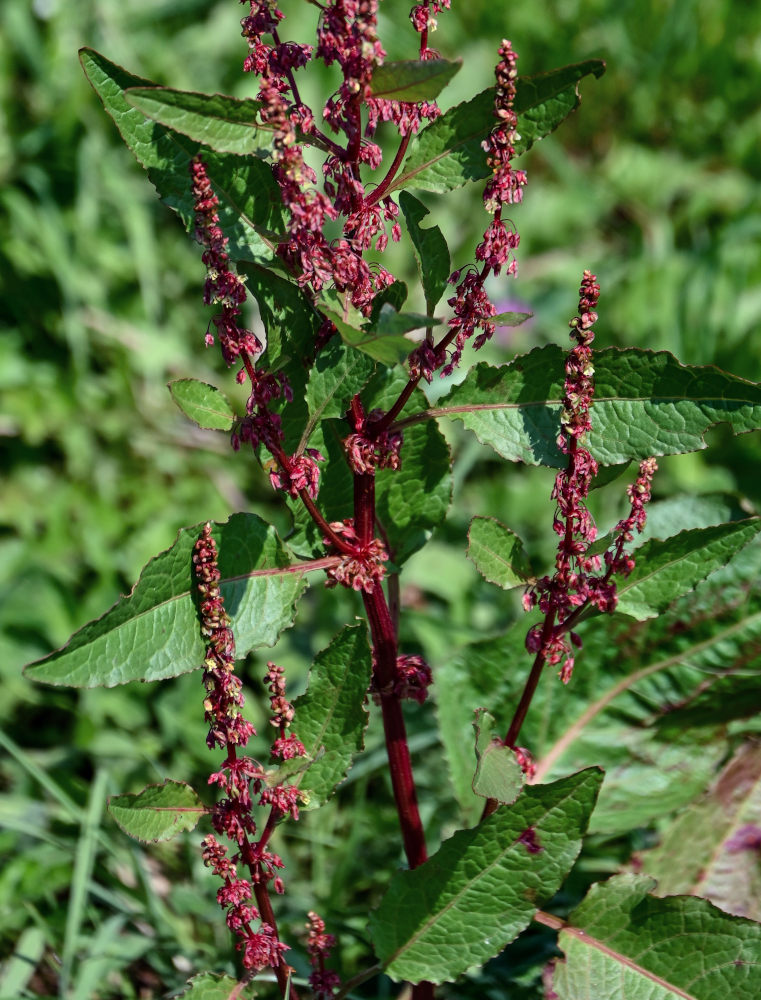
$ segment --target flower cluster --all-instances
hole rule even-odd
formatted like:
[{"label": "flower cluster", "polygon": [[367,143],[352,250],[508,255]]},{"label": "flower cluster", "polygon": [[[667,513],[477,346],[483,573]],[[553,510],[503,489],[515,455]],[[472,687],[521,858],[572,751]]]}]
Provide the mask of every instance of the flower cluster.
[{"label": "flower cluster", "polygon": [[[349,553],[340,552],[340,562],[326,570],[327,579],[326,586],[330,588],[339,584],[345,587],[372,594],[376,585],[382,581],[385,575],[385,563],[388,559],[388,555],[381,541],[375,537],[366,544],[361,543],[355,529],[353,519],[349,518],[342,521],[331,522],[329,526],[334,533],[346,541],[351,548]],[[325,537],[324,542],[330,554],[336,551],[331,539]]]},{"label": "flower cluster", "polygon": [[[298,819],[296,787],[269,783],[261,763],[238,752],[256,732],[240,713],[244,703],[240,679],[234,674],[235,644],[229,619],[224,609],[215,542],[207,522],[194,548],[193,560],[200,599],[201,632],[207,643],[204,675],[206,720],[211,724],[206,744],[226,749],[226,757],[220,770],[209,777],[209,784],[218,786],[224,795],[210,811],[215,833],[226,837],[238,847],[233,858],[212,833],[202,843],[204,863],[223,881],[216,900],[227,911],[227,925],[236,936],[246,969],[278,968],[287,946],[279,941],[276,928],[263,920],[256,931],[251,925],[261,917],[259,908],[251,902],[255,887],[272,881],[277,892],[284,891],[279,872],[284,862],[266,846],[274,821],[286,814]],[[293,718],[293,709],[285,697],[285,684],[281,668],[269,663],[267,678],[271,688],[272,722],[279,732],[272,749],[273,758],[283,760],[306,753],[302,744],[286,732]],[[253,814],[253,798],[272,809],[264,834],[255,842],[257,830]],[[249,867],[250,879],[239,877],[240,862]]]},{"label": "flower cluster", "polygon": [[525,643],[529,651],[541,655],[551,666],[562,662],[560,676],[565,684],[570,680],[574,665],[572,647],[581,648],[581,639],[566,623],[584,607],[591,606],[602,612],[614,612],[617,601],[614,573],[629,574],[635,561],[623,553],[624,544],[632,539],[634,530],[642,531],[646,517],[644,505],[649,499],[652,477],[657,467],[654,458],[641,462],[638,482],[627,488],[632,512],[616,527],[616,544],[605,556],[606,572],[596,576],[602,565],[600,555],[589,555],[588,550],[597,537],[597,529],[585,502],[598,469],[597,462],[582,445],[591,427],[590,410],[594,394],[592,347],[600,288],[595,275],[585,270],[581,284],[578,314],[571,322],[571,337],[576,343],[567,357],[565,387],[558,447],[568,458],[566,467],[558,473],[552,493],[557,505],[553,527],[559,537],[555,574],[541,578],[524,597],[524,607],[528,610],[538,604],[546,621],[531,627]]},{"label": "flower cluster", "polygon": [[[230,267],[230,260],[225,248],[230,240],[222,232],[217,211],[219,202],[210,182],[203,160],[197,156],[190,163],[195,214],[195,238],[205,247],[202,259],[208,271],[204,289],[204,304],[221,304],[223,310],[212,319],[217,329],[223,357],[229,366],[242,354],[253,356],[262,351],[262,345],[252,331],[247,330],[239,325],[240,307],[247,297],[244,282]],[[207,347],[214,343],[213,334],[206,332]]]},{"label": "flower cluster", "polygon": [[270,724],[278,730],[278,736],[272,746],[272,755],[274,759],[287,760],[299,756],[305,756],[306,752],[302,743],[292,734],[287,733],[293,719],[294,713],[293,707],[285,695],[285,680],[283,668],[270,661],[267,665],[267,673],[265,680],[270,692],[271,717]]},{"label": "flower cluster", "polygon": [[651,498],[652,479],[658,467],[654,457],[642,461],[639,466],[639,475],[634,484],[628,486],[626,491],[630,502],[630,514],[619,522],[614,530],[616,541],[612,549],[606,552],[604,558],[609,573],[628,576],[634,568],[634,559],[622,549],[625,543],[632,541],[634,531],[641,533],[645,527],[646,517],[645,505]]},{"label": "flower cluster", "polygon": [[380,420],[384,414],[382,410],[374,410],[360,424],[356,432],[348,436],[343,443],[349,465],[354,473],[375,475],[375,469],[387,469],[398,470],[401,465],[401,450],[403,443],[403,435],[401,431],[383,430],[374,437],[367,433],[369,424],[370,429],[374,420]]},{"label": "flower cluster", "polygon": [[501,216],[502,205],[520,202],[527,179],[525,171],[513,169],[512,160],[516,153],[515,144],[520,137],[517,132],[517,119],[513,107],[516,93],[517,57],[509,41],[503,40],[499,51],[500,59],[495,71],[497,82],[494,113],[498,123],[483,144],[492,174],[485,187],[483,198],[485,209],[494,216],[476,250],[476,260],[483,263],[481,268],[471,267],[453,272],[449,279],[450,284],[457,285],[456,293],[447,300],[455,315],[450,320],[446,344],[453,345],[447,364],[444,352],[427,341],[410,356],[410,371],[413,378],[423,377],[430,383],[434,372],[443,365],[441,376],[450,375],[459,363],[466,342],[475,336],[473,346],[478,350],[494,335],[496,308],[485,291],[485,283],[489,274],[499,275],[504,267],[509,275],[515,275],[517,268],[514,252],[521,241],[512,225],[507,225]]},{"label": "flower cluster", "polygon": [[411,699],[423,704],[427,697],[429,687],[433,681],[431,667],[421,656],[414,654],[403,654],[397,657],[397,674],[394,686],[394,693],[401,699]]},{"label": "flower cluster", "polygon": [[315,911],[310,911],[308,915],[309,921],[307,925],[309,931],[307,945],[310,960],[313,970],[309,978],[310,985],[314,993],[315,1000],[326,1000],[333,996],[335,990],[340,984],[340,978],[337,973],[325,969],[325,962],[335,944],[335,937],[325,932],[325,923]]},{"label": "flower cluster", "polygon": [[288,457],[287,461],[279,469],[270,471],[270,481],[273,488],[282,490],[295,497],[304,489],[313,500],[317,496],[319,488],[319,478],[320,470],[315,462],[324,460],[324,456],[316,449],[307,448],[305,454],[295,454]]}]

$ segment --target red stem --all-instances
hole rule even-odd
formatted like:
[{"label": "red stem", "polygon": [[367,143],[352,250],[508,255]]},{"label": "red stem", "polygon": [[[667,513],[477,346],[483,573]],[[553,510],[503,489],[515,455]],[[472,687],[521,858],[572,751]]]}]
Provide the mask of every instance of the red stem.
[{"label": "red stem", "polygon": [[406,152],[411,138],[411,133],[402,138],[401,142],[394,159],[387,173],[376,189],[370,194],[366,200],[366,205],[371,206],[375,204],[383,198],[399,168]]},{"label": "red stem", "polygon": [[[381,706],[392,787],[400,823],[405,852],[411,869],[417,867],[428,858],[422,822],[420,817],[405,724],[400,700],[394,689],[396,677],[398,652],[396,630],[384,593],[380,585],[376,584],[371,592],[364,591],[362,595],[368,618],[373,648],[376,688],[380,694]],[[354,474],[354,498],[355,526],[361,545],[372,541],[375,519],[374,476],[367,474]]]}]

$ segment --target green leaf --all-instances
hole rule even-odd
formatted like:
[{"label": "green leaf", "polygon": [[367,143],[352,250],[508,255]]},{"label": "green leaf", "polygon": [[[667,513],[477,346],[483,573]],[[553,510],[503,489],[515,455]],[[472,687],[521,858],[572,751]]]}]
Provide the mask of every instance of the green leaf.
[{"label": "green leaf", "polygon": [[671,605],[675,599],[690,591],[715,570],[725,565],[743,548],[761,533],[761,518],[750,518],[742,521],[685,531],[664,541],[652,538],[636,550],[636,565],[631,574],[624,580],[618,582],[618,612],[642,620],[654,617]]},{"label": "green leaf", "polygon": [[370,356],[334,339],[320,351],[310,372],[305,395],[309,416],[301,438],[300,451],[306,446],[313,431],[323,420],[344,416],[352,398],[364,387],[374,372],[375,364]]},{"label": "green leaf", "polygon": [[496,955],[528,925],[537,907],[557,891],[580,851],[581,841],[602,780],[601,771],[593,768],[550,785],[526,787],[513,806],[500,808],[477,827],[460,831],[443,843],[435,855],[417,869],[396,872],[378,909],[371,916],[370,927],[377,954],[386,971],[394,980],[448,982]]},{"label": "green leaf", "polygon": [[427,310],[431,314],[446,289],[451,266],[449,249],[446,241],[438,226],[422,229],[420,223],[430,212],[418,199],[403,190],[399,196],[399,204],[404,214],[409,234],[412,241],[424,292]]},{"label": "green leaf", "polygon": [[678,816],[666,830],[658,847],[640,854],[641,872],[657,879],[657,895],[664,896],[686,893],[708,899],[725,912],[759,921],[761,917],[761,869],[758,863],[758,853],[752,845],[761,833],[761,747],[749,741],[741,746],[724,768],[706,795]]},{"label": "green leaf", "polygon": [[87,77],[118,129],[124,141],[147,172],[162,200],[179,214],[188,232],[193,232],[195,211],[189,170],[191,159],[201,151],[208,175],[220,203],[217,209],[222,230],[230,241],[226,249],[232,260],[243,259],[268,262],[272,261],[274,248],[284,227],[282,202],[279,188],[268,165],[256,157],[242,157],[232,154],[214,152],[182,134],[150,120],[128,103],[124,93],[127,88],[144,85],[151,85],[151,81],[134,76],[90,48],[80,49],[80,61]]},{"label": "green leaf", "polygon": [[376,475],[376,511],[390,546],[389,553],[393,562],[399,566],[428,541],[433,530],[445,520],[452,496],[452,465],[449,447],[444,437],[436,426],[430,423],[405,429],[401,457],[401,466],[398,470],[380,469]]},{"label": "green leaf", "polygon": [[[181,529],[173,546],[148,562],[132,592],[118,601],[104,616],[84,626],[60,649],[26,668],[27,676],[38,682],[79,687],[113,686],[136,680],[152,681],[172,677],[202,667],[205,656],[205,644],[201,638],[196,603],[197,588],[192,565],[193,548],[204,525]],[[219,553],[220,585],[226,611],[232,618],[238,657],[257,647],[273,645],[281,631],[293,623],[296,603],[306,586],[304,576],[310,565],[291,565],[290,555],[274,529],[254,514],[237,513],[224,524],[214,524],[213,533]]]},{"label": "green leaf", "polygon": [[316,336],[321,323],[321,318],[301,288],[296,284],[270,270],[255,264],[243,263],[239,268],[246,276],[247,286],[257,303],[266,334],[266,348],[261,360],[262,366],[273,373],[282,370],[290,377],[295,377],[308,359],[314,356]]},{"label": "green leaf", "polygon": [[534,313],[526,313],[520,312],[509,311],[495,314],[489,321],[498,326],[511,327],[517,327],[533,317]]},{"label": "green leaf", "polygon": [[415,343],[400,334],[388,335],[358,328],[346,322],[336,310],[327,306],[321,305],[321,309],[328,318],[335,324],[343,341],[350,346],[368,355],[375,360],[389,366],[405,359],[415,347]]},{"label": "green leaf", "polygon": [[369,325],[370,329],[374,329],[379,317],[381,308],[388,303],[397,313],[401,310],[408,297],[408,288],[406,283],[402,281],[395,281],[383,288],[375,297],[372,304]]},{"label": "green leaf", "polygon": [[248,155],[271,150],[274,128],[256,121],[261,102],[249,98],[241,99],[219,94],[210,95],[158,86],[148,87],[130,87],[125,92],[125,101],[144,116],[218,152]]},{"label": "green leaf", "polygon": [[530,582],[534,575],[523,547],[523,542],[515,533],[495,518],[477,516],[472,519],[469,529],[467,555],[485,579],[507,590]]},{"label": "green leaf", "polygon": [[[440,194],[471,181],[486,178],[490,174],[482,144],[498,122],[494,114],[495,88],[489,88],[470,100],[451,109],[424,129],[413,142],[402,170],[388,190],[418,188]],[[563,67],[537,76],[518,78],[515,106],[521,138],[515,143],[516,155],[525,152],[537,141],[552,132],[579,104],[578,81],[591,73],[600,78],[606,66],[601,60],[588,60],[580,64]]]},{"label": "green leaf", "polygon": [[513,750],[505,745],[498,733],[496,719],[483,708],[478,708],[473,726],[476,734],[476,752],[477,764],[472,784],[473,792],[480,797],[495,800],[502,804],[512,804],[518,796],[523,786],[523,773]]},{"label": "green leaf", "polygon": [[[607,349],[594,354],[595,392],[591,413],[592,428],[584,444],[601,465],[619,464],[634,459],[690,452],[704,448],[703,434],[718,423],[727,423],[736,435],[761,427],[761,386],[725,373],[714,367],[681,365],[669,352]],[[563,392],[565,353],[555,344],[536,349],[497,369],[484,363],[476,365],[465,382],[455,388],[427,415],[459,419],[484,443],[508,460],[559,467],[568,461],[557,447]]]},{"label": "green leaf", "polygon": [[294,702],[293,730],[314,762],[291,781],[308,797],[304,808],[315,808],[323,804],[347,775],[353,759],[364,747],[364,734],[369,718],[365,703],[371,676],[372,663],[365,625],[345,627],[315,659],[309,674],[307,691]]},{"label": "green leaf", "polygon": [[461,68],[463,60],[450,61],[442,59],[410,60],[388,62],[374,69],[371,83],[372,97],[411,103],[433,101]]},{"label": "green leaf", "polygon": [[108,803],[108,810],[121,829],[130,836],[144,843],[170,840],[179,833],[193,830],[206,810],[201,800],[193,788],[185,783],[167,779],[160,785],[149,785],[138,794],[124,794],[111,797]]},{"label": "green leaf", "polygon": [[230,431],[235,415],[232,406],[224,394],[214,386],[193,378],[172,380],[167,386],[174,401],[185,416],[202,428]]},{"label": "green leaf", "polygon": [[[416,330],[422,327],[429,328],[443,324],[443,320],[425,314],[397,312],[391,303],[386,303],[380,309],[376,321],[363,327],[367,332],[386,337]],[[407,340],[408,350],[413,346]]]},{"label": "green leaf", "polygon": [[186,989],[181,993],[176,995],[177,1000],[230,1000],[230,996],[235,996],[237,1000],[252,1000],[257,995],[250,984],[243,986],[242,983],[225,974],[209,972],[203,972],[193,977],[188,981]]},{"label": "green leaf", "polygon": [[552,986],[560,1000],[621,1000],[622,996],[634,1000],[720,1000],[755,1000],[761,993],[761,925],[722,913],[707,901],[690,897],[659,899],[648,894],[655,884],[648,877],[623,875],[592,887],[584,901],[570,916],[569,925],[561,931],[558,944],[565,953],[565,961],[556,963]]}]

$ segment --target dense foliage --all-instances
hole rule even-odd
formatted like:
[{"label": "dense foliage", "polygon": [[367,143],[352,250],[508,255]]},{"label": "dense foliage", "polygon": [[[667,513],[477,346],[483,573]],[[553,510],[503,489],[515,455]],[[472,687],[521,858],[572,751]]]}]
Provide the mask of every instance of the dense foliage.
[{"label": "dense foliage", "polygon": [[[501,24],[490,4],[443,12],[435,43],[444,57],[367,75],[378,115],[395,96],[453,107],[491,85],[500,37],[510,33],[526,74],[575,64],[504,91],[502,109],[518,113],[515,156],[554,129],[585,93],[584,111],[517,161],[531,175],[525,202],[509,209],[521,235],[519,282],[495,272],[484,285],[503,321],[477,356],[464,335],[459,370],[422,393],[409,379],[460,359],[416,350],[408,331],[446,332],[449,265],[468,264],[488,222],[481,199],[495,95],[422,130],[384,191],[388,224],[403,223],[402,242],[371,250],[365,283],[329,261],[338,295],[299,277],[319,258],[274,250],[297,201],[264,157],[278,128],[252,130],[253,78],[239,78],[234,5],[157,14],[136,3],[89,13],[9,2],[3,8],[6,123],[3,268],[5,437],[9,478],[3,502],[4,833],[1,996],[160,996],[204,968],[235,975],[238,960],[192,831],[213,799],[205,780],[219,769],[218,746],[245,743],[237,729],[208,738],[198,668],[206,661],[206,718],[237,718],[237,702],[207,663],[229,663],[228,613],[251,720],[264,735],[270,713],[282,742],[272,761],[246,778],[277,818],[302,810],[273,834],[287,892],[272,899],[294,974],[257,940],[241,953],[249,969],[272,965],[283,991],[306,992],[328,949],[320,918],[304,919],[316,908],[339,944],[327,964],[359,996],[389,996],[392,980],[441,983],[440,996],[582,996],[757,996],[761,760],[755,742],[760,645],[758,440],[761,360],[752,340],[759,319],[755,38],[746,20],[740,45],[731,35],[739,4],[681,5],[641,39],[643,9],[577,4]],[[255,356],[266,332],[267,350],[255,370],[281,378],[252,394],[201,346],[210,311],[200,306],[201,250],[168,225],[80,80],[70,53],[82,42],[84,72],[161,195],[204,246],[225,360]],[[418,828],[388,777],[380,709],[362,706],[372,668],[364,614],[375,650],[374,701],[404,704],[420,812]],[[414,31],[394,0],[384,0],[377,31],[392,59],[414,59]],[[383,682],[382,555],[402,653]],[[586,275],[570,350],[563,328],[576,307],[573,290],[587,265],[603,285],[594,355],[589,337],[599,287]],[[370,500],[351,500],[369,473],[375,478],[376,548],[356,531]],[[317,109],[341,79],[318,67],[301,98]],[[22,677],[20,664],[46,654],[134,585],[134,591]],[[294,38],[307,43],[318,11],[293,3]],[[498,164],[511,177],[485,208],[520,200],[510,155]],[[291,707],[269,655],[286,667],[299,751],[288,751]],[[200,978],[192,995],[228,995],[229,981]],[[241,312],[234,267],[234,260],[259,313]],[[194,551],[206,586],[201,618],[191,566]],[[389,165],[399,141],[385,125],[378,133]],[[204,859],[224,880],[225,868],[207,836]],[[237,94],[244,101],[202,100],[199,89]],[[100,690],[96,686],[169,678],[168,683]],[[152,845],[133,849],[111,820]],[[333,197],[352,200],[335,165]],[[352,146],[341,99],[331,111]],[[551,528],[557,501],[566,554]],[[373,430],[364,420],[375,411],[393,414]],[[400,872],[399,821],[410,869]],[[279,865],[265,856],[266,879],[279,879]],[[385,282],[379,261],[410,289]],[[146,88],[153,79],[195,92]],[[240,898],[221,899],[241,920]],[[35,687],[30,678],[81,689]],[[242,381],[262,385],[247,363]]]}]

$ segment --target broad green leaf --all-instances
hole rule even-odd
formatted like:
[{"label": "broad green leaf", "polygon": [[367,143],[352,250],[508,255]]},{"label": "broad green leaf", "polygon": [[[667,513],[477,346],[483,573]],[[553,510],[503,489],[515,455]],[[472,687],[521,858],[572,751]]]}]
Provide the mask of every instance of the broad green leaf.
[{"label": "broad green leaf", "polygon": [[497,731],[496,721],[493,716],[484,709],[476,709],[476,718],[473,724],[476,735],[476,757],[477,761],[472,787],[475,794],[484,798],[495,800],[502,804],[512,804],[518,796],[523,786],[523,774],[514,751],[503,742]]},{"label": "broad green leaf", "polygon": [[121,829],[130,836],[144,843],[169,840],[178,834],[194,829],[206,810],[201,800],[193,788],[185,783],[167,779],[160,785],[147,786],[140,794],[124,794],[111,797],[108,803],[108,810]]},{"label": "broad green leaf", "polygon": [[706,795],[679,815],[663,835],[659,846],[639,855],[641,873],[653,876],[657,881],[657,895],[662,896],[684,893],[706,898],[725,912],[755,920],[761,920],[761,869],[758,863],[758,845],[761,841],[761,747],[751,741],[741,746],[721,772]]},{"label": "broad green leaf", "polygon": [[533,578],[533,573],[523,546],[522,540],[511,530],[495,518],[477,516],[472,519],[469,529],[467,556],[476,566],[485,579],[505,589],[509,589],[524,585]]},{"label": "broad green leaf", "polygon": [[415,343],[409,340],[401,334],[395,334],[387,335],[358,328],[345,321],[340,314],[332,308],[321,306],[321,310],[336,326],[342,340],[350,346],[365,353],[375,360],[389,366],[405,359],[415,347]]},{"label": "broad green leaf", "polygon": [[[736,435],[761,427],[761,386],[725,373],[712,366],[684,366],[667,352],[607,349],[594,354],[595,392],[591,414],[592,428],[585,444],[600,464],[608,465],[655,456],[685,453],[705,448],[703,437],[707,429],[726,422]],[[484,363],[476,365],[465,382],[455,388],[428,412],[428,416],[457,418],[482,441],[508,460],[559,467],[565,464],[567,458],[557,449],[566,354],[556,345],[536,349],[497,369]]]},{"label": "broad green leaf", "polygon": [[[451,109],[420,132],[411,145],[409,154],[400,173],[388,190],[418,188],[438,193],[443,193],[471,181],[485,178],[490,174],[482,144],[498,122],[494,114],[495,88],[489,88],[470,100]],[[599,78],[606,66],[601,60],[589,60],[583,63],[564,67],[532,77],[518,77],[515,107],[518,118],[518,129],[521,137],[515,144],[516,154],[524,153],[537,141],[552,132],[579,104],[578,81],[591,73]]]},{"label": "broad green leaf", "polygon": [[231,429],[235,414],[231,404],[223,393],[214,386],[193,378],[183,378],[168,383],[168,387],[174,401],[185,416],[202,428],[227,431]]},{"label": "broad green leaf", "polygon": [[303,743],[308,754],[315,762],[291,780],[308,797],[304,808],[315,808],[323,804],[347,775],[354,756],[364,748],[364,734],[369,718],[365,703],[371,676],[372,663],[365,625],[345,627],[315,659],[309,674],[307,691],[294,702],[293,731]]},{"label": "broad green leaf", "polygon": [[559,1000],[620,1000],[624,997],[634,1000],[756,1000],[761,994],[761,924],[727,915],[705,900],[689,897],[656,898],[650,895],[655,882],[644,876],[621,875],[592,887],[584,901],[574,910],[557,941],[566,958],[556,964],[552,983]]},{"label": "broad green leaf", "polygon": [[420,224],[430,211],[417,199],[406,191],[402,191],[399,196],[399,204],[404,214],[409,234],[413,244],[415,256],[423,287],[427,310],[431,314],[446,289],[451,268],[449,248],[445,239],[438,226],[423,229]]},{"label": "broad green leaf", "polygon": [[500,808],[477,827],[460,831],[443,843],[435,855],[417,869],[396,872],[378,909],[371,915],[370,928],[376,951],[385,971],[395,980],[449,982],[496,955],[528,925],[537,907],[557,891],[580,851],[582,838],[602,780],[601,771],[592,768],[549,785],[526,787],[512,806]]},{"label": "broad green leaf", "polygon": [[243,263],[239,269],[246,275],[247,286],[257,303],[266,334],[266,346],[261,362],[267,371],[275,372],[284,370],[289,377],[296,376],[308,359],[314,356],[316,335],[322,319],[300,287],[296,284],[270,270],[255,264]]},{"label": "broad green leaf", "polygon": [[[65,646],[26,668],[27,676],[39,682],[80,687],[113,686],[136,680],[152,681],[172,677],[202,667],[205,655],[196,604],[197,587],[192,566],[193,549],[203,525],[182,529],[172,547],[148,562],[130,595],[120,599],[106,614],[77,631]],[[305,588],[304,574],[311,569],[309,564],[294,565],[275,530],[254,514],[237,513],[224,524],[215,524],[212,531],[219,551],[220,585],[226,611],[232,617],[237,653],[240,658],[254,648],[273,645],[281,631],[293,623],[296,602]]]},{"label": "broad green leaf", "polygon": [[618,584],[618,612],[642,620],[654,617],[672,604],[674,600],[691,590],[714,571],[728,563],[733,556],[761,533],[761,518],[750,518],[742,521],[685,531],[664,541],[652,538],[636,550],[636,564],[632,573]]},{"label": "broad green leaf", "polygon": [[128,103],[124,93],[127,88],[152,84],[148,81],[134,76],[93,50],[85,48],[80,50],[80,61],[89,81],[117,126],[124,141],[144,168],[163,201],[179,214],[188,232],[194,231],[194,206],[189,169],[190,162],[197,153],[202,152],[209,178],[220,203],[217,209],[222,230],[229,239],[227,250],[233,260],[243,259],[270,262],[284,224],[280,191],[269,166],[260,159],[212,151],[186,136],[148,119]]},{"label": "broad green leaf", "polygon": [[463,60],[450,61],[442,59],[412,60],[389,62],[374,68],[371,84],[372,97],[411,103],[433,101],[454,76],[461,68]]},{"label": "broad green leaf", "polygon": [[256,121],[261,106],[260,102],[249,98],[241,99],[219,94],[210,95],[157,86],[149,87],[131,87],[125,91],[125,101],[144,116],[218,152],[246,155],[271,150],[274,128]]},{"label": "broad green leaf", "polygon": [[258,995],[250,984],[244,985],[226,974],[210,972],[203,972],[191,978],[182,993],[176,995],[178,1000],[229,1000],[232,995],[238,1000],[251,1000]]},{"label": "broad green leaf", "polygon": [[300,445],[301,449],[305,447],[315,428],[325,419],[343,417],[352,399],[365,385],[373,374],[375,364],[370,356],[334,339],[320,351],[309,374],[305,395],[309,417],[302,434]]}]

